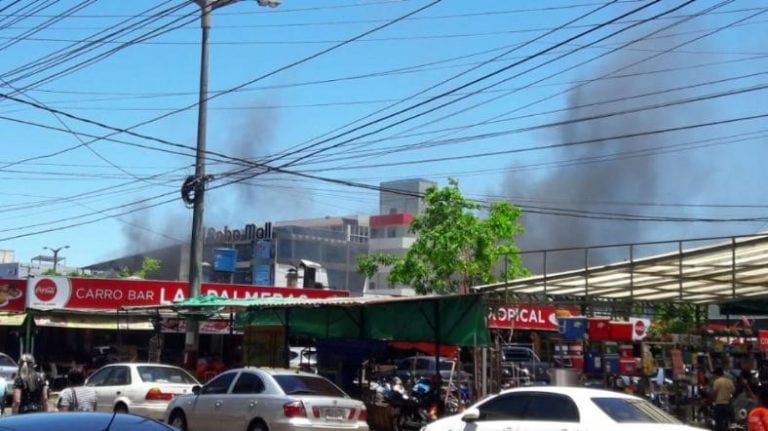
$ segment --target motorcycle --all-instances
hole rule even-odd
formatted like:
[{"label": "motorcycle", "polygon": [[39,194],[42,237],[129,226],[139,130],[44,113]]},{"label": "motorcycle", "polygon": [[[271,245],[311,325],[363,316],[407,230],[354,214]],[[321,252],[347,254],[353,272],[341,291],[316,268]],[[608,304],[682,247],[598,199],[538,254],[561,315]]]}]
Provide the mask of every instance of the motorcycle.
[{"label": "motorcycle", "polygon": [[392,427],[394,431],[415,430],[419,430],[430,422],[438,418],[439,410],[439,398],[435,395],[435,391],[428,379],[422,379],[412,386],[411,391],[399,390],[403,386],[395,384],[388,400],[394,410]]}]

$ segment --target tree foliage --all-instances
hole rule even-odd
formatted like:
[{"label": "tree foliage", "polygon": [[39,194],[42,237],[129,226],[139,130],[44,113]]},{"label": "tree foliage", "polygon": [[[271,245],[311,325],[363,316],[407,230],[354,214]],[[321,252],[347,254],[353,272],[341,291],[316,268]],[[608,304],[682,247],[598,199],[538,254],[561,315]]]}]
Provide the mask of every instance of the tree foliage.
[{"label": "tree foliage", "polygon": [[502,267],[501,276],[511,279],[529,274],[522,264],[515,238],[524,231],[518,220],[521,214],[520,210],[507,202],[495,202],[490,205],[484,218],[479,217],[480,205],[464,197],[459,189],[457,180],[451,179],[445,188],[430,187],[426,192],[424,212],[415,217],[409,229],[418,237],[404,256],[382,255],[382,254],[363,256],[358,259],[358,271],[370,278],[377,273],[381,265],[392,267],[389,276],[390,281],[410,285],[418,294],[466,292],[473,284],[494,282],[497,278],[498,267],[504,255],[508,256],[505,266],[506,275]]},{"label": "tree foliage", "polygon": [[144,256],[140,269],[135,271],[131,271],[128,267],[124,267],[120,270],[118,275],[122,278],[133,277],[138,277],[144,279],[150,274],[155,271],[159,270],[161,266],[161,261],[157,259],[148,256]]}]

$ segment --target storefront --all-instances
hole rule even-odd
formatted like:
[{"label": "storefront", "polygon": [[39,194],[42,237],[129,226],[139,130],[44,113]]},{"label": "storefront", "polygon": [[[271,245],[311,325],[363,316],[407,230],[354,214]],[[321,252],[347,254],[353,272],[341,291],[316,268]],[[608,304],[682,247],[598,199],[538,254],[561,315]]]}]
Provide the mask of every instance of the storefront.
[{"label": "storefront", "polygon": [[[148,360],[154,343],[162,339],[157,358],[165,362],[180,363],[183,348],[185,324],[184,320],[163,318],[153,319],[143,316],[132,316],[118,312],[124,306],[158,306],[189,298],[189,287],[187,282],[59,277],[33,277],[26,279],[0,280],[0,349],[16,358],[23,351],[32,351],[41,363],[59,365],[55,368],[67,368],[73,361],[80,364],[91,364],[96,356],[105,356],[101,359]],[[350,296],[347,291],[316,289],[304,289],[225,284],[205,284],[201,285],[201,294],[233,299],[268,298],[320,298]],[[204,354],[217,355],[235,361],[240,336],[234,329],[230,319],[203,322],[201,326],[200,350]]]}]

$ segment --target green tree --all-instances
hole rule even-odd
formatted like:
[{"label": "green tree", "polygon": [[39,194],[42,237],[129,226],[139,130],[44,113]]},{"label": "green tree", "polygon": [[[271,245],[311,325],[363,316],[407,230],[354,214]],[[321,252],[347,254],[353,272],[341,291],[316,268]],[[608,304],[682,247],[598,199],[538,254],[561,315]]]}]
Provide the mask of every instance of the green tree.
[{"label": "green tree", "polygon": [[506,273],[501,276],[511,279],[529,274],[523,265],[515,239],[523,230],[518,220],[521,214],[520,210],[507,202],[493,202],[487,210],[485,219],[479,217],[480,205],[464,197],[460,192],[457,179],[450,179],[447,188],[430,187],[425,193],[425,211],[415,217],[409,229],[418,237],[404,256],[378,254],[358,257],[358,271],[370,278],[377,273],[382,265],[392,267],[389,276],[390,281],[410,285],[418,294],[467,292],[474,283],[489,283],[497,280],[495,271],[503,256],[507,254]]},{"label": "green tree", "polygon": [[135,271],[131,271],[128,267],[121,268],[118,274],[120,278],[134,277],[138,277],[144,279],[150,274],[160,269],[161,267],[161,261],[157,259],[151,257],[145,256],[142,261],[140,269]]}]

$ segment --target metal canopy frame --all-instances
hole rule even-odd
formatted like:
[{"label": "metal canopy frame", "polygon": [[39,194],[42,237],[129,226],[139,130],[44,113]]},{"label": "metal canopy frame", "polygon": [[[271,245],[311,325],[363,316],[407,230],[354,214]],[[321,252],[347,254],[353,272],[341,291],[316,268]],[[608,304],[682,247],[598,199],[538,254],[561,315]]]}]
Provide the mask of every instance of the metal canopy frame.
[{"label": "metal canopy frame", "polygon": [[710,304],[750,298],[768,297],[768,235],[761,234],[734,238],[717,245],[682,250],[684,241],[677,241],[678,251],[635,260],[630,247],[630,259],[625,262],[600,266],[588,267],[584,269],[537,276],[474,287],[475,291],[483,293],[504,293],[515,296],[579,297],[585,300],[595,299],[640,302],[684,302],[696,304]]}]

